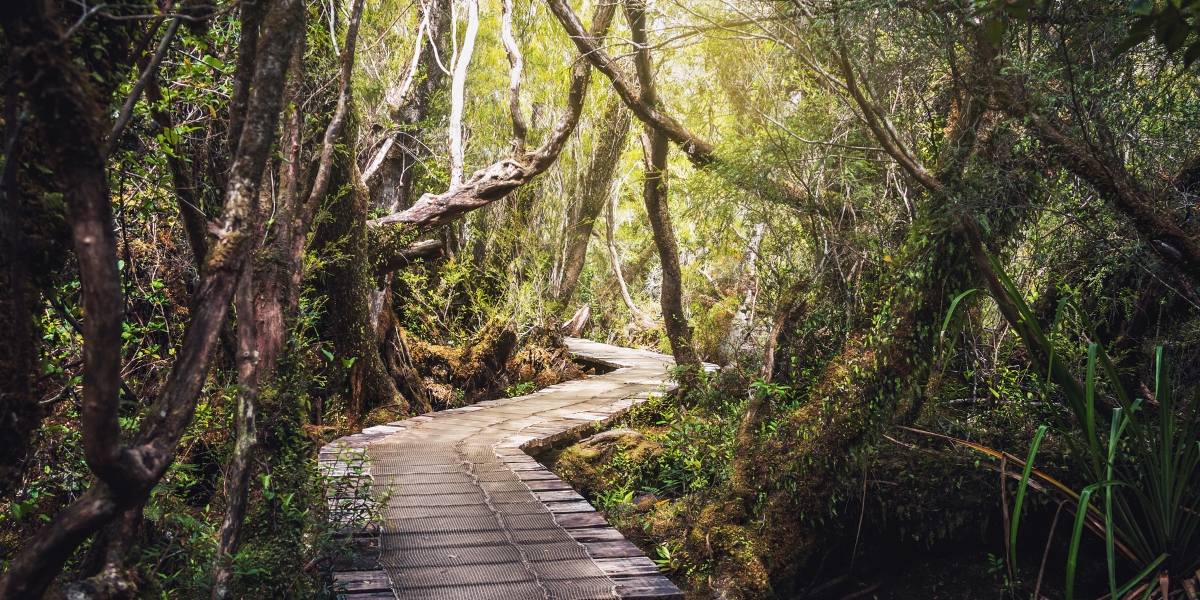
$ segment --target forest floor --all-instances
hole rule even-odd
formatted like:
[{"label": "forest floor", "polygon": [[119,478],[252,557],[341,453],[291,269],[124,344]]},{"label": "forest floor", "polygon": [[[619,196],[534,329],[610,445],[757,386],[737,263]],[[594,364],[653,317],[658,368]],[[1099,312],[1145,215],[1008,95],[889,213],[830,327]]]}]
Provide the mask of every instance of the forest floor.
[{"label": "forest floor", "polygon": [[[1027,511],[1017,552],[1018,585],[1010,588],[1005,556],[1004,529],[997,470],[974,453],[890,442],[880,447],[869,464],[869,487],[860,479],[846,485],[835,505],[822,518],[826,526],[808,565],[786,581],[770,581],[776,598],[911,600],[962,600],[1011,598],[1035,587],[1054,518],[1054,503],[1041,501]],[[689,408],[670,396],[639,406],[604,432],[536,457],[587,499],[628,539],[638,545],[692,599],[739,598],[755,573],[740,572],[721,556],[726,544],[718,545],[717,535],[744,536],[734,547],[750,547],[756,540],[745,532],[763,525],[712,517],[728,490],[728,445],[744,412],[743,405],[720,390],[719,374],[704,384],[710,387]],[[1069,515],[1063,515],[1054,531],[1055,541],[1046,559],[1039,596],[1062,597],[1062,568]],[[1099,598],[1104,592],[1100,576],[1081,565],[1077,593],[1084,598]],[[1082,547],[1092,564],[1099,564],[1100,545],[1089,538]]]}]

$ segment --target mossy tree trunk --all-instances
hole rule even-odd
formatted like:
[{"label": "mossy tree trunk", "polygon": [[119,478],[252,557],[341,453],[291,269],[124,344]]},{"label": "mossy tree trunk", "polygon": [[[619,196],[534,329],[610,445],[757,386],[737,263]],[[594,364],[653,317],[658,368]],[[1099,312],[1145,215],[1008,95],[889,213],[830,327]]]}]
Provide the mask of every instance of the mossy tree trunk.
[{"label": "mossy tree trunk", "polygon": [[16,87],[10,85],[5,104],[4,164],[0,176],[0,330],[8,332],[7,342],[0,345],[0,444],[10,449],[0,461],[0,497],[7,497],[14,487],[20,485],[22,469],[32,435],[41,422],[43,410],[36,395],[39,362],[40,332],[34,318],[40,303],[40,296],[34,286],[24,250],[27,243],[21,223],[22,212],[18,196],[18,167],[22,125]]},{"label": "mossy tree trunk", "polygon": [[[427,146],[420,140],[432,113],[435,96],[443,87],[444,74],[438,63],[439,57],[448,56],[448,33],[451,25],[451,6],[449,0],[435,0],[421,8],[419,33],[423,36],[415,43],[417,55],[409,78],[389,92],[389,100],[397,102],[390,111],[399,128],[383,144],[372,163],[378,162],[377,169],[369,164],[363,178],[370,190],[372,207],[397,212],[413,205],[413,182],[422,157],[428,160]],[[395,296],[391,273],[379,273],[378,285],[370,290],[368,300],[382,363],[413,411],[424,412],[430,409],[428,395],[420,377],[412,367],[406,337],[392,307]]]},{"label": "mossy tree trunk", "polygon": [[333,368],[344,377],[338,383],[346,399],[347,417],[356,422],[376,407],[388,405],[400,399],[395,383],[388,374],[380,355],[376,330],[372,323],[369,296],[375,284],[368,244],[366,220],[369,206],[369,192],[361,183],[352,145],[357,135],[355,123],[349,121],[343,129],[334,157],[331,185],[313,247],[323,258],[324,266],[317,276],[327,298],[322,323],[325,338],[332,340],[334,348]]},{"label": "mossy tree trunk", "polygon": [[[767,494],[761,518],[773,525],[764,530],[762,547],[772,549],[769,571],[774,582],[787,581],[805,562],[820,540],[819,516],[829,513],[829,503],[849,472],[862,466],[865,451],[888,423],[912,419],[928,395],[941,325],[954,295],[980,285],[982,279],[960,225],[963,215],[984,216],[991,225],[986,243],[1002,248],[1030,213],[1035,168],[1014,155],[1011,129],[991,124],[986,141],[979,138],[991,91],[986,84],[995,68],[994,51],[980,28],[970,32],[971,61],[956,92],[958,100],[954,113],[944,115],[948,125],[937,172],[929,171],[903,142],[865,83],[868,76],[851,65],[844,41],[839,44],[843,88],[860,109],[872,137],[926,191],[926,198],[894,264],[884,264],[874,290],[885,294],[875,299],[873,314],[850,329],[840,354],[831,360],[811,388],[803,406],[787,416],[778,430],[789,432],[781,441],[759,440],[739,467],[749,470],[735,476],[738,503],[744,511]],[[805,349],[783,345],[775,350],[774,366]],[[766,557],[741,554],[747,569],[766,570]],[[808,383],[788,381],[785,373],[774,372],[776,381],[804,386]]]},{"label": "mossy tree trunk", "polygon": [[[701,365],[692,343],[691,329],[684,312],[682,297],[682,277],[677,241],[670,214],[668,199],[668,156],[670,141],[662,129],[646,123],[643,138],[645,158],[645,176],[643,196],[655,243],[658,249],[662,271],[661,307],[664,324],[676,365],[683,368],[682,383],[685,391]],[[642,101],[651,106],[658,105],[653,76],[653,67],[645,26],[645,4],[638,0],[628,0],[625,4],[632,40],[638,49],[634,60]]]}]

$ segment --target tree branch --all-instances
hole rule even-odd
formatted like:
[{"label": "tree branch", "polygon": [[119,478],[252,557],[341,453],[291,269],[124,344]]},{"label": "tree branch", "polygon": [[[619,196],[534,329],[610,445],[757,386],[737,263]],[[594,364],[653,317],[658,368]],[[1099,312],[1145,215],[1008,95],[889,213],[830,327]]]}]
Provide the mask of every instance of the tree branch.
[{"label": "tree branch", "polygon": [[[461,185],[453,186],[442,194],[425,194],[409,209],[367,223],[372,228],[395,227],[408,230],[427,231],[452,222],[464,214],[504,197],[550,167],[556,160],[579,121],[590,80],[590,66],[587,61],[577,60],[572,72],[566,109],[548,138],[537,150],[527,153],[519,159],[504,159],[474,173],[470,179]],[[592,27],[595,36],[606,33],[614,9],[613,4],[605,2],[597,5]]]},{"label": "tree branch", "polygon": [[679,145],[693,163],[700,167],[715,161],[715,149],[711,144],[692,133],[669,115],[659,110],[654,99],[644,97],[635,82],[630,79],[600,45],[595,36],[585,31],[575,14],[565,0],[548,0],[551,9],[565,29],[581,54],[612,82],[614,89],[635,115],[642,121],[663,132],[669,140]]},{"label": "tree branch", "polygon": [[444,253],[444,246],[441,240],[433,239],[411,243],[383,260],[377,261],[375,269],[377,274],[383,274],[406,268],[416,261],[421,259],[430,260],[442,257]]},{"label": "tree branch", "polygon": [[345,50],[340,54],[340,78],[341,88],[335,113],[327,126],[323,140],[322,151],[315,181],[306,204],[310,212],[314,212],[327,193],[332,171],[333,153],[347,114],[352,91],[351,87],[356,41],[363,8],[364,0],[354,0],[350,20],[347,26]]},{"label": "tree branch", "polygon": [[513,0],[503,0],[501,37],[510,63],[510,79],[509,84],[510,96],[509,105],[514,136],[513,143],[513,156],[519,156],[524,153],[526,144],[527,128],[521,109],[520,100],[520,84],[523,68],[523,58],[513,32]]},{"label": "tree branch", "polygon": [[1029,130],[1054,152],[1066,168],[1091,184],[1097,191],[1130,219],[1135,228],[1155,249],[1166,262],[1180,264],[1195,284],[1200,281],[1200,241],[1188,234],[1171,219],[1157,212],[1149,202],[1147,191],[1135,181],[1131,180],[1126,169],[1110,157],[1097,156],[1086,143],[1064,134],[1045,117],[1008,94],[996,94],[1004,111],[1014,117],[1027,119]]},{"label": "tree branch", "polygon": [[107,140],[106,154],[114,148],[124,130],[131,119],[133,110],[144,89],[151,80],[156,78],[158,69],[168,50],[174,35],[182,20],[178,17],[171,20],[157,49],[127,97],[123,106]]}]

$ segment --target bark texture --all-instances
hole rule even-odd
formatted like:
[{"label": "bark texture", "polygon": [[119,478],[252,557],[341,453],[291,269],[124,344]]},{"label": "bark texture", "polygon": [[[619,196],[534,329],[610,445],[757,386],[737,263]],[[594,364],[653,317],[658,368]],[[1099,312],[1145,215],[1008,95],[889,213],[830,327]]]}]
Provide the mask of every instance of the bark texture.
[{"label": "bark texture", "polygon": [[334,163],[333,174],[337,189],[323,206],[328,215],[317,230],[313,242],[314,250],[332,259],[318,275],[328,299],[322,326],[328,338],[334,341],[334,369],[344,373],[347,414],[353,421],[363,417],[373,408],[390,404],[399,400],[399,393],[380,356],[369,296],[374,286],[372,263],[368,250],[366,222],[369,201],[367,189],[361,185],[352,151],[355,128],[346,127]]},{"label": "bark texture", "polygon": [[247,496],[252,465],[251,460],[257,441],[255,406],[259,380],[256,323],[254,312],[253,277],[252,261],[247,260],[235,292],[235,309],[238,320],[237,326],[238,346],[237,360],[238,382],[237,404],[235,418],[235,446],[225,479],[226,495],[226,507],[219,533],[217,557],[212,570],[211,599],[222,600],[230,597],[233,580],[232,560],[240,545],[241,527],[247,505]]},{"label": "bark texture", "polygon": [[[417,231],[430,231],[455,221],[464,214],[503,198],[549,168],[557,159],[579,121],[590,80],[591,67],[589,62],[577,59],[572,69],[566,109],[543,144],[535,150],[527,152],[518,159],[504,159],[474,173],[469,180],[440,194],[424,194],[412,207],[370,222],[369,226],[377,230],[375,234],[385,247],[402,247],[408,243],[393,245],[393,241]],[[613,4],[602,3],[597,6],[592,25],[591,37],[604,36],[613,15]]]},{"label": "bark texture", "polygon": [[503,0],[502,7],[502,20],[501,37],[510,63],[509,84],[510,97],[509,106],[513,132],[513,156],[519,156],[524,153],[526,144],[527,126],[521,109],[520,94],[520,84],[523,68],[523,58],[513,31],[513,0]]},{"label": "bark texture", "polygon": [[56,144],[55,170],[60,172],[80,266],[85,314],[83,432],[86,461],[97,478],[85,495],[62,510],[26,544],[0,582],[0,598],[40,598],[72,552],[89,536],[121,514],[140,505],[173,460],[175,448],[189,421],[212,359],[212,351],[252,237],[256,197],[275,129],[285,73],[303,6],[298,0],[276,0],[262,24],[264,44],[257,50],[243,124],[228,183],[223,214],[214,231],[214,243],[194,299],[194,306],[177,359],[158,402],[151,408],[133,447],[123,446],[117,421],[120,386],[120,340],[124,303],[121,293],[101,136],[108,128],[88,78],[60,41],[63,34],[50,4],[36,0],[9,3],[0,12],[0,23],[18,58],[16,85],[22,89],[43,128],[43,136]]},{"label": "bark texture", "polygon": [[[669,141],[667,133],[658,127],[647,123],[643,137],[645,159],[644,200],[662,270],[661,306],[664,325],[676,364],[688,370],[683,382],[684,386],[701,366],[692,342],[692,334],[683,306],[682,276],[677,243],[669,210],[668,191],[668,163]],[[658,103],[653,77],[653,67],[645,27],[645,5],[639,0],[626,0],[625,5],[633,42],[637,48],[634,61],[638,78],[640,100],[652,106]]]},{"label": "bark texture", "polygon": [[0,344],[0,444],[9,449],[0,460],[0,497],[6,497],[21,480],[22,464],[26,457],[32,434],[41,422],[43,411],[35,394],[38,374],[40,334],[33,318],[40,304],[26,256],[27,241],[22,225],[22,209],[18,186],[19,166],[22,156],[20,143],[24,126],[15,86],[10,85],[5,100],[4,164],[0,171],[0,288],[0,330],[9,332],[7,344]]},{"label": "bark texture", "polygon": [[567,233],[567,245],[562,278],[557,296],[560,301],[569,302],[575,291],[581,273],[586,263],[586,253],[593,233],[595,221],[608,202],[614,177],[621,153],[625,146],[632,120],[629,112],[617,98],[613,98],[608,104],[600,122],[606,124],[585,171],[576,189],[577,204],[573,207]]}]

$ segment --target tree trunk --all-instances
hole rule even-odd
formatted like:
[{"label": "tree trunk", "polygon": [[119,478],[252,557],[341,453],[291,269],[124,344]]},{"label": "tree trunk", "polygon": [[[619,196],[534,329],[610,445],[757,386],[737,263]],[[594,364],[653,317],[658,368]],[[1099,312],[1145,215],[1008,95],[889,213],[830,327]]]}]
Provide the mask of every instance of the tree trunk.
[{"label": "tree trunk", "polygon": [[605,126],[577,190],[578,203],[572,211],[567,233],[568,238],[562,278],[557,295],[559,302],[568,303],[574,294],[581,273],[586,263],[586,252],[592,236],[595,221],[608,202],[615,173],[631,124],[631,116],[618,97],[609,100],[601,121]]},{"label": "tree trunk", "polygon": [[758,278],[756,264],[766,224],[762,223],[755,226],[744,256],[736,292],[740,299],[738,308],[724,346],[724,351],[730,360],[736,360],[737,356],[746,346],[753,324],[758,293]]},{"label": "tree trunk", "polygon": [[230,597],[233,580],[232,561],[240,546],[241,528],[247,505],[247,495],[252,465],[252,454],[257,444],[255,417],[255,405],[259,378],[256,324],[257,319],[254,312],[253,277],[252,261],[246,261],[235,295],[235,309],[237,316],[238,352],[237,356],[238,386],[235,422],[235,446],[225,479],[226,507],[219,533],[217,552],[212,571],[211,600],[224,600]]},{"label": "tree trunk", "polygon": [[619,289],[622,300],[631,314],[633,325],[640,329],[652,329],[655,324],[633,301],[627,287],[622,270],[619,254],[615,242],[614,235],[616,227],[615,218],[615,206],[620,196],[614,196],[608,204],[606,219],[606,244],[611,260],[614,278]]},{"label": "tree trunk", "polygon": [[692,345],[691,329],[684,312],[682,297],[682,281],[677,242],[673,229],[667,201],[667,184],[666,179],[668,139],[656,130],[648,128],[643,138],[646,151],[646,168],[644,188],[644,200],[660,260],[663,278],[660,299],[664,325],[676,364],[692,370],[684,379],[694,376],[700,362]]},{"label": "tree trunk", "polygon": [[518,157],[524,154],[526,145],[527,127],[521,108],[520,95],[520,84],[523,68],[523,57],[521,53],[513,31],[513,0],[502,0],[502,18],[501,37],[510,63],[509,100],[510,117],[513,131],[513,140],[512,144],[513,156]]},{"label": "tree trunk", "polygon": [[[614,272],[599,293],[600,298],[610,298],[615,295],[628,294],[627,285],[642,278],[650,266],[652,258],[657,254],[655,245],[652,240],[642,248],[635,259],[627,267],[618,264],[621,278],[617,277],[617,268],[614,266]],[[611,243],[610,253],[616,249],[615,243]],[[613,227],[617,225],[614,220]]]},{"label": "tree trunk", "polygon": [[465,81],[474,50],[475,40],[479,27],[478,0],[466,0],[468,21],[462,48],[458,53],[453,70],[453,77],[451,95],[451,108],[448,132],[450,163],[450,173],[449,186],[454,187],[462,184],[464,167],[464,148],[462,116],[465,100]]},{"label": "tree trunk", "polygon": [[280,217],[276,220],[262,249],[256,254],[253,267],[257,274],[253,313],[255,318],[256,348],[259,354],[260,378],[267,379],[273,372],[276,361],[282,351],[287,333],[285,314],[294,314],[298,300],[302,261],[292,252],[302,250],[307,234],[307,224],[298,222],[295,215],[302,206],[300,199],[301,162],[303,145],[302,139],[304,116],[297,98],[304,81],[304,62],[305,44],[302,38],[297,43],[291,58],[289,82],[284,94],[285,118],[282,128],[282,147],[284,160],[279,162],[280,172],[278,191]]},{"label": "tree trunk", "polygon": [[[981,275],[973,266],[971,251],[954,225],[956,213],[988,212],[993,240],[1004,244],[1031,212],[1023,198],[1008,198],[1012,205],[1026,208],[991,210],[990,196],[976,193],[963,181],[970,157],[977,149],[977,132],[988,108],[987,74],[995,68],[994,49],[977,27],[973,59],[957,112],[948,117],[944,150],[948,157],[933,175],[904,143],[880,106],[849,61],[845,42],[839,43],[839,61],[846,92],[861,111],[865,124],[878,143],[930,196],[908,234],[895,267],[885,268],[879,289],[888,291],[873,317],[850,331],[840,354],[829,362],[801,408],[789,414],[779,430],[788,432],[781,443],[786,453],[763,446],[756,447],[738,475],[742,507],[749,507],[763,490],[758,484],[772,480],[771,465],[785,462],[801,484],[794,493],[773,494],[762,511],[775,526],[763,533],[768,546],[776,551],[771,557],[773,577],[786,578],[794,574],[818,546],[817,528],[800,517],[827,511],[831,495],[840,487],[846,472],[862,466],[855,451],[876,438],[884,424],[913,418],[925,399],[941,324],[954,294],[977,286]],[[1026,194],[1031,188],[1021,170],[978,175],[981,190],[996,184],[987,177],[1003,177],[1010,195]]]},{"label": "tree trunk", "polygon": [[0,345],[0,444],[9,449],[0,460],[0,497],[9,497],[11,490],[21,482],[22,467],[32,435],[41,423],[43,411],[35,394],[39,363],[40,330],[33,316],[39,308],[40,300],[26,262],[26,240],[21,226],[22,212],[18,197],[18,173],[20,164],[23,123],[16,85],[8,85],[4,108],[5,114],[4,161],[0,176],[0,294],[0,331],[8,332],[6,343]]},{"label": "tree trunk", "polygon": [[403,82],[393,91],[389,91],[389,101],[393,102],[391,118],[398,124],[397,130],[380,150],[382,156],[375,157],[371,162],[380,165],[373,171],[363,174],[371,191],[373,208],[387,208],[392,212],[402,211],[412,205],[412,182],[420,157],[428,156],[420,139],[423,133],[422,125],[428,117],[431,98],[442,88],[445,76],[440,60],[447,55],[448,46],[446,33],[450,26],[451,13],[449,0],[431,0],[423,10],[422,21],[424,28],[415,50],[419,53],[415,62],[411,81]]},{"label": "tree trunk", "polygon": [[[691,330],[684,311],[682,297],[682,277],[678,252],[678,246],[669,211],[667,162],[670,140],[660,129],[646,124],[643,139],[645,165],[644,201],[658,251],[663,275],[661,295],[662,314],[666,331],[677,366],[687,369],[683,382],[685,386],[701,366],[692,343]],[[653,68],[645,28],[645,5],[638,0],[631,0],[625,4],[633,42],[637,48],[635,63],[642,100],[652,106],[658,104],[653,78]]]},{"label": "tree trunk", "polygon": [[0,15],[6,38],[13,45],[17,75],[11,83],[21,88],[39,120],[45,142],[55,147],[54,168],[59,172],[73,232],[83,288],[84,369],[83,436],[85,458],[96,479],[84,495],[66,507],[27,542],[0,581],[0,598],[40,598],[78,546],[116,517],[142,504],[174,459],[174,451],[188,425],[211,364],[213,348],[233,294],[233,284],[255,240],[256,199],[277,124],[287,65],[304,6],[296,0],[271,1],[262,23],[263,43],[257,48],[241,132],[233,159],[222,218],[212,227],[214,242],[193,300],[193,308],[177,358],[157,403],[148,411],[134,447],[124,447],[118,422],[122,318],[124,313],[101,134],[108,129],[89,79],[60,42],[64,36],[52,8],[37,0],[27,0],[6,5]]},{"label": "tree trunk", "polygon": [[[565,110],[542,145],[518,158],[506,158],[474,173],[470,179],[439,194],[426,193],[410,208],[370,222],[372,254],[383,257],[392,256],[407,247],[413,233],[435,231],[444,225],[455,222],[465,214],[504,198],[515,190],[528,183],[554,164],[578,123],[590,82],[591,66],[589,62],[577,58],[573,66]],[[608,3],[597,4],[589,37],[604,36],[611,21],[614,6]]]},{"label": "tree trunk", "polygon": [[348,126],[342,132],[342,146],[333,163],[333,189],[340,192],[329,197],[326,208],[330,217],[321,224],[313,243],[317,251],[328,256],[338,256],[339,260],[330,261],[318,276],[328,298],[322,324],[326,337],[334,342],[334,369],[344,373],[348,415],[353,422],[359,420],[375,407],[391,404],[399,398],[396,385],[386,371],[379,351],[369,295],[373,287],[373,261],[368,252],[366,221],[368,210],[368,191],[361,185],[352,149],[356,127]]}]

